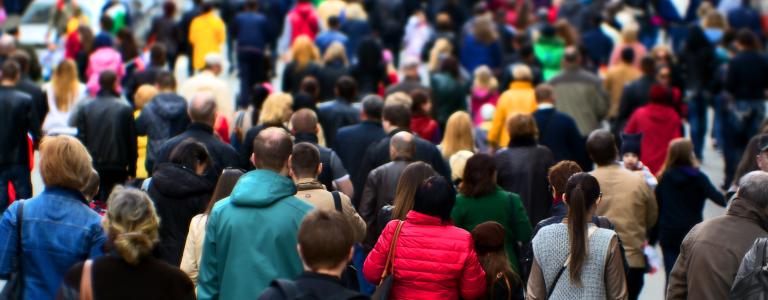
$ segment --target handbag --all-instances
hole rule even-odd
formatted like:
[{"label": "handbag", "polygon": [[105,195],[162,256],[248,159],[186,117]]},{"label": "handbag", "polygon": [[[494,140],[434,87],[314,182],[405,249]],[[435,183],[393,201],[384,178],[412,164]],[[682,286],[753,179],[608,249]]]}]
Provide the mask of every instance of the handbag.
[{"label": "handbag", "polygon": [[17,271],[11,274],[9,279],[0,294],[0,300],[14,300],[23,298],[23,287],[22,254],[23,253],[22,246],[22,234],[23,212],[23,207],[24,201],[19,199],[19,204],[17,207],[17,222],[16,226],[17,236],[17,260],[16,258]]},{"label": "handbag", "polygon": [[387,258],[383,272],[382,272],[380,284],[377,286],[376,290],[371,298],[375,300],[388,300],[389,298],[394,281],[393,271],[393,267],[394,253],[396,248],[396,244],[402,227],[405,221],[399,221],[397,226],[392,240]]},{"label": "handbag", "polygon": [[83,268],[81,273],[80,288],[80,295],[79,300],[93,300],[92,277],[92,268],[93,260],[88,259],[83,263]]}]

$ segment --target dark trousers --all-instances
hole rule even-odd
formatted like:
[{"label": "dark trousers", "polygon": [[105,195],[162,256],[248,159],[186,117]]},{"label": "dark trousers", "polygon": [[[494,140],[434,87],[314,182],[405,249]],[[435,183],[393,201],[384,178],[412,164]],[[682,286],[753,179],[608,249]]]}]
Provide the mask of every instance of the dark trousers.
[{"label": "dark trousers", "polygon": [[32,197],[32,188],[30,171],[28,165],[16,164],[0,166],[0,212],[4,212],[9,203],[10,199],[8,184],[12,184],[15,191],[16,199],[26,199]]},{"label": "dark trousers", "polygon": [[128,178],[128,174],[127,171],[115,170],[97,170],[99,174],[100,178],[99,191],[98,195],[96,199],[101,205],[105,205],[107,200],[113,189],[116,185],[120,185],[125,184]]},{"label": "dark trousers", "polygon": [[237,56],[239,76],[240,78],[240,96],[238,102],[238,107],[247,107],[251,101],[251,92],[255,84],[258,83],[267,81],[268,67],[263,52],[259,51],[238,51]]},{"label": "dark trousers", "polygon": [[637,300],[641,291],[643,287],[644,283],[645,268],[629,268],[629,271],[627,273],[627,286],[629,298],[631,300]]},{"label": "dark trousers", "polygon": [[691,139],[694,146],[694,153],[700,161],[703,157],[704,143],[708,125],[707,114],[707,110],[711,97],[708,93],[701,91],[692,91],[689,106],[688,120],[690,127],[691,135]]},{"label": "dark trousers", "polygon": [[757,134],[761,125],[765,118],[765,105],[763,100],[756,99],[754,100],[743,100],[727,101],[724,108],[723,137],[723,152],[725,159],[725,184],[729,186],[732,182],[734,174],[749,141],[753,136]]},{"label": "dark trousers", "polygon": [[659,243],[661,247],[663,256],[666,279],[668,280],[675,263],[680,253],[680,249],[682,242],[689,230],[683,229],[659,229]]}]

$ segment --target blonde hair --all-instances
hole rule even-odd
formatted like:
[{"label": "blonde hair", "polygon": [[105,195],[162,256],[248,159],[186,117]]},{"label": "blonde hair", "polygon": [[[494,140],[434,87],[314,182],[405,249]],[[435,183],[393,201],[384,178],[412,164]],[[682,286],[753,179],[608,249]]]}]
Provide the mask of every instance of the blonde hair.
[{"label": "blonde hair", "polygon": [[40,174],[46,187],[59,187],[72,189],[80,191],[86,186],[92,173],[92,159],[85,146],[77,139],[73,137],[64,135],[48,137],[43,138],[40,148]]},{"label": "blonde hair", "polygon": [[498,81],[494,76],[490,68],[485,65],[481,65],[474,70],[474,77],[473,88],[481,88],[493,91],[496,91],[498,88]]},{"label": "blonde hair", "polygon": [[344,45],[337,41],[333,41],[326,50],[323,56],[323,63],[327,65],[328,64],[336,60],[341,60],[344,66],[348,65],[348,60],[344,46]]},{"label": "blonde hair", "polygon": [[429,71],[434,72],[439,70],[440,62],[441,55],[450,55],[453,50],[453,46],[448,39],[442,38],[438,38],[433,47],[430,51],[428,66]]},{"label": "blonde hair", "polygon": [[633,26],[629,26],[624,28],[621,32],[622,42],[625,44],[629,44],[634,43],[638,41],[638,29]]},{"label": "blonde hair", "polygon": [[104,218],[102,224],[117,253],[128,263],[132,265],[137,265],[141,259],[150,255],[155,245],[159,240],[158,228],[160,221],[155,209],[154,205],[145,192],[135,189],[125,189],[119,186],[113,190],[108,200],[108,209]]},{"label": "blonde hair", "polygon": [[717,28],[723,30],[728,30],[729,26],[728,22],[724,16],[717,11],[712,11],[707,14],[704,18],[702,22],[702,26],[706,29],[707,28]]},{"label": "blonde hair", "polygon": [[402,105],[410,109],[412,106],[412,102],[413,104],[412,98],[407,94],[403,92],[396,92],[392,94],[388,96],[387,96],[384,102],[384,105]]},{"label": "blonde hair", "polygon": [[496,41],[498,38],[495,25],[493,21],[490,16],[485,15],[474,18],[473,26],[472,31],[475,39],[480,42],[484,44],[489,44]]},{"label": "blonde hair", "polygon": [[320,56],[318,48],[317,48],[309,37],[305,35],[301,35],[295,39],[291,48],[291,59],[296,65],[299,71],[301,70],[311,63],[319,60]]},{"label": "blonde hair", "polygon": [[444,138],[440,145],[442,154],[444,158],[448,159],[454,154],[462,150],[465,150],[474,152],[474,134],[471,119],[469,114],[463,111],[456,111],[447,120]]},{"label": "blonde hair", "polygon": [[520,63],[513,65],[512,71],[513,75],[515,81],[532,81],[533,79],[533,75],[531,69],[527,65]]},{"label": "blonde hair", "polygon": [[58,110],[66,113],[79,96],[79,84],[77,68],[75,62],[71,59],[65,59],[57,66],[53,74],[51,81],[55,103]]},{"label": "blonde hair", "polygon": [[267,97],[262,105],[259,117],[259,124],[285,123],[292,114],[292,109],[293,99],[291,95],[286,93],[277,92],[272,94]]},{"label": "blonde hair", "polygon": [[367,14],[363,8],[359,3],[351,2],[353,3],[348,3],[344,12],[346,20],[367,20],[368,17]]},{"label": "blonde hair", "polygon": [[136,109],[141,109],[155,97],[159,92],[157,88],[151,85],[147,84],[142,84],[137,90],[134,97],[134,103]]}]

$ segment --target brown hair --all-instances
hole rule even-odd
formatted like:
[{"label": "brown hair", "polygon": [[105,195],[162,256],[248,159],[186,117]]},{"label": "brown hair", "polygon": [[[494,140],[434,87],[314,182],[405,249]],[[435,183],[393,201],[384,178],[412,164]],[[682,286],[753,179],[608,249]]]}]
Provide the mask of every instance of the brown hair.
[{"label": "brown hair", "polygon": [[141,259],[150,255],[155,245],[159,240],[159,220],[153,203],[145,192],[135,189],[124,189],[119,186],[114,189],[108,200],[108,209],[102,223],[109,239],[113,241],[115,250],[123,260],[132,265],[137,265]]},{"label": "brown hair", "polygon": [[484,153],[481,153],[474,155],[467,160],[459,190],[463,196],[477,198],[493,192],[496,188],[496,181],[494,177],[497,171],[494,160],[492,156]]},{"label": "brown hair", "polygon": [[53,93],[56,106],[59,111],[67,112],[80,95],[78,93],[80,84],[78,80],[78,75],[76,63],[71,59],[65,59],[56,67],[51,80],[51,86]]},{"label": "brown hair", "polygon": [[581,277],[582,269],[587,258],[587,250],[588,236],[587,219],[592,208],[596,203],[600,195],[600,187],[596,178],[589,174],[581,172],[573,175],[568,181],[566,185],[566,201],[568,205],[568,228],[570,244],[569,255],[570,260],[568,268],[571,282],[577,285],[581,285]]},{"label": "brown hair", "polygon": [[581,167],[574,161],[565,160],[559,162],[553,166],[549,169],[547,177],[551,187],[557,192],[557,196],[564,195],[567,182],[570,177],[575,174],[583,171]]},{"label": "brown hair", "polygon": [[659,179],[663,176],[665,172],[677,167],[698,167],[699,163],[694,154],[691,140],[684,138],[676,138],[669,143],[666,158],[662,167],[658,174]]},{"label": "brown hair", "polygon": [[223,170],[221,175],[218,180],[215,188],[204,214],[210,214],[213,207],[219,200],[229,197],[233,190],[240,177],[244,174],[243,170],[231,168],[228,168]]},{"label": "brown hair", "polygon": [[317,175],[318,166],[321,162],[318,148],[313,144],[305,142],[294,144],[291,159],[291,170],[297,178],[315,178]]},{"label": "brown hair", "polygon": [[[494,288],[498,280],[503,280],[503,275],[510,281],[510,285],[513,286],[517,283],[521,282],[519,275],[514,271],[510,265],[509,259],[504,249],[502,249],[484,254],[485,255],[478,255],[478,259],[486,274],[487,293],[491,299],[495,299]],[[511,289],[509,293],[515,293]]]},{"label": "brown hair", "polygon": [[483,44],[489,44],[497,41],[498,37],[494,23],[490,16],[479,16],[474,19],[472,30],[472,33],[475,39]]},{"label": "brown hair", "polygon": [[293,144],[291,137],[284,129],[276,127],[270,127],[261,131],[255,139],[253,145],[253,153],[257,160],[255,165],[259,169],[268,169],[277,172],[281,172],[292,152]]},{"label": "brown hair", "polygon": [[352,247],[355,243],[354,234],[352,227],[344,215],[335,211],[330,211],[314,210],[305,216],[298,231],[298,243],[300,247],[300,254],[304,263],[310,270],[315,271],[322,269],[334,268],[347,261],[351,252]]},{"label": "brown hair", "polygon": [[311,63],[316,62],[320,60],[320,55],[319,51],[312,41],[309,37],[305,35],[301,35],[295,39],[291,48],[291,61],[296,64],[296,70],[302,70],[306,67]]},{"label": "brown hair", "polygon": [[437,175],[433,168],[429,164],[422,162],[415,162],[408,165],[403,171],[398,181],[398,182],[393,203],[392,218],[393,219],[405,220],[407,213],[413,208],[415,200],[415,194],[422,182],[431,177]]},{"label": "brown hair", "polygon": [[85,199],[90,199],[94,197],[98,194],[99,190],[100,181],[100,177],[98,173],[95,169],[91,169],[91,173],[85,186],[81,190],[82,194],[87,198]]},{"label": "brown hair", "polygon": [[143,84],[136,90],[134,98],[134,104],[136,109],[141,109],[153,99],[159,92],[155,86],[147,84]]},{"label": "brown hair", "polygon": [[535,120],[531,115],[525,114],[515,114],[508,119],[507,123],[510,136],[510,146],[523,146],[535,144],[538,138],[538,128]]},{"label": "brown hair", "polygon": [[448,119],[445,128],[445,132],[443,140],[441,143],[441,151],[444,158],[447,159],[452,155],[461,150],[466,150],[474,152],[475,148],[474,131],[470,115],[464,111],[455,111]]},{"label": "brown hair", "polygon": [[70,136],[61,135],[53,137],[45,137],[40,147],[40,173],[44,183],[48,187],[60,187],[78,190],[79,191],[86,185],[92,173],[91,157],[87,150],[79,140]]}]

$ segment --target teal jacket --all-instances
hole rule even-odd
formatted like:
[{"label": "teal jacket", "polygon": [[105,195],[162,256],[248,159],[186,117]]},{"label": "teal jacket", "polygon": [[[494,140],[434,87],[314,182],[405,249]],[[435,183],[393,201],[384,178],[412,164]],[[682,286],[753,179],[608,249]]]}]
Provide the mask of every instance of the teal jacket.
[{"label": "teal jacket", "polygon": [[312,210],[313,206],[295,197],[296,189],[294,183],[288,178],[272,171],[264,170],[254,170],[242,176],[236,184],[230,197],[223,199],[216,204],[209,215],[203,247],[198,284],[198,299],[254,299],[266,289],[272,280],[278,278],[291,279],[302,273],[303,266],[297,251],[297,233],[303,217]]}]

